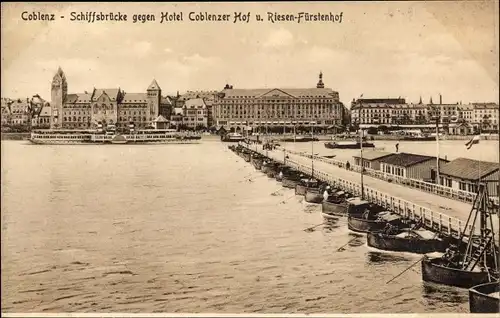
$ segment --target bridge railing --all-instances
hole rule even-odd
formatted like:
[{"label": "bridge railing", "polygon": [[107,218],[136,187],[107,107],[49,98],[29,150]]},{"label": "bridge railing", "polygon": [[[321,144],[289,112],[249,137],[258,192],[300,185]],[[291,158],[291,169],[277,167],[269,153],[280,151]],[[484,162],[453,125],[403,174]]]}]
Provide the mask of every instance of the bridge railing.
[{"label": "bridge railing", "polygon": [[[416,204],[412,202],[399,198],[387,193],[365,186],[363,192],[365,200],[374,203],[403,217],[412,220],[421,220],[426,228],[455,238],[459,238],[465,227],[465,222],[461,220]],[[361,196],[361,184],[351,181],[336,177],[320,170],[314,169],[314,177],[330,184],[334,187],[338,188],[357,196]],[[279,162],[284,163],[297,170],[306,174],[311,175],[313,171],[311,167],[295,161],[291,159],[272,158]],[[468,234],[472,230],[472,225],[469,224],[466,229]],[[265,156],[265,151],[258,149],[257,151]]]},{"label": "bridge railing", "polygon": [[[386,181],[403,185],[409,187],[438,195],[444,197],[467,203],[473,203],[477,194],[459,189],[455,189],[441,185],[427,182],[425,181],[384,173],[383,171],[365,168],[365,175]],[[312,155],[297,151],[285,150],[288,153],[308,158],[313,158],[318,161],[337,166],[341,168],[346,168],[346,163],[339,160],[327,158],[315,155]],[[361,166],[357,165],[351,165],[350,170],[357,172],[361,172]],[[491,197],[490,199],[493,204],[499,205],[499,199],[496,197]]]}]

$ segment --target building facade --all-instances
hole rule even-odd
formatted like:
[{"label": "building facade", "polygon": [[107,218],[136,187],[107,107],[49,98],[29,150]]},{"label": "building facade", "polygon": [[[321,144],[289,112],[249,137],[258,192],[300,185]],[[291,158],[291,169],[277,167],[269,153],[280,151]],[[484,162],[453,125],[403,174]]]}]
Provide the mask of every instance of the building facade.
[{"label": "building facade", "polygon": [[352,124],[377,126],[382,125],[418,125],[435,124],[437,119],[441,125],[447,126],[467,123],[484,131],[493,131],[498,130],[499,116],[499,105],[495,103],[481,103],[463,104],[459,102],[452,104],[443,103],[441,94],[439,97],[439,103],[434,103],[431,97],[427,104],[424,104],[421,98],[418,104],[407,103],[405,99],[400,98],[378,99],[358,99],[352,101],[350,111]]},{"label": "building facade", "polygon": [[478,183],[481,179],[487,181],[488,192],[490,196],[498,196],[499,176],[499,168],[498,163],[481,161],[465,158],[458,158],[446,164],[445,164],[440,167],[439,184],[455,189],[476,193],[478,189]]},{"label": "building facade", "polygon": [[197,98],[193,99],[190,99],[186,101],[183,107],[182,117],[183,119],[183,124],[187,127],[191,129],[199,129],[208,128],[208,114],[207,107],[203,98]]},{"label": "building facade", "polygon": [[[430,181],[433,177],[432,171],[436,168],[437,162],[436,157],[407,153],[397,153],[380,159],[380,170],[387,175],[392,175],[407,178],[426,181]],[[440,165],[447,163],[448,161],[440,158]]]},{"label": "building facade", "polygon": [[102,126],[110,125],[126,128],[132,125],[138,128],[153,127],[153,121],[159,116],[160,108],[169,107],[169,105],[162,105],[161,89],[155,79],[150,84],[145,93],[128,93],[120,88],[100,89],[95,88],[91,91],[82,93],[68,94],[68,84],[64,73],[60,67],[52,80],[51,101],[51,116],[50,127],[62,129],[83,129],[94,128],[101,124]]},{"label": "building facade", "polygon": [[214,122],[217,127],[223,126],[229,131],[244,131],[247,126],[255,132],[270,127],[291,128],[297,126],[326,128],[333,125],[342,125],[344,121],[344,108],[339,99],[339,93],[324,87],[321,72],[316,88],[290,89],[281,88],[265,89],[235,89],[228,85],[221,92],[217,94],[213,109]]}]

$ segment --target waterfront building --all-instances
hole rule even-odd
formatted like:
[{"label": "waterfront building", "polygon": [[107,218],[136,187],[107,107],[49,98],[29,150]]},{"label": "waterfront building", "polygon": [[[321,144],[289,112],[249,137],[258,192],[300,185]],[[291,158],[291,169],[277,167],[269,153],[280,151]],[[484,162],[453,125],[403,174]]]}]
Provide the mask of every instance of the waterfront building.
[{"label": "waterfront building", "polygon": [[213,114],[215,123],[219,129],[222,125],[229,131],[243,132],[247,127],[254,131],[264,131],[269,128],[281,131],[285,130],[289,132],[295,127],[310,131],[310,127],[316,127],[322,130],[334,125],[341,126],[344,122],[344,107],[340,101],[338,92],[325,88],[321,72],[316,88],[290,88],[236,89],[229,85],[216,95]]},{"label": "waterfront building", "polygon": [[153,125],[154,129],[168,129],[169,127],[169,122],[164,116],[160,115],[153,121]]},{"label": "waterfront building", "polygon": [[462,121],[463,122],[449,124],[448,129],[448,133],[451,135],[466,135],[473,134],[474,130],[474,128],[472,124],[471,123]]},{"label": "waterfront building", "polygon": [[355,166],[356,165],[361,166],[361,165],[365,167],[366,168],[374,170],[380,170],[380,161],[381,159],[389,156],[393,154],[389,152],[377,151],[371,150],[373,151],[363,151],[363,165],[361,162],[361,156],[360,154],[353,156]]},{"label": "waterfront building", "polygon": [[499,119],[499,105],[495,103],[473,103],[473,112],[474,124],[480,126],[482,131],[498,131]]},{"label": "waterfront building", "polygon": [[213,120],[213,106],[215,102],[218,91],[214,90],[204,91],[203,90],[197,91],[192,91],[188,90],[185,94],[181,95],[177,98],[177,102],[176,107],[183,107],[187,101],[194,99],[203,99],[206,108],[207,116],[207,122],[206,127],[212,127],[214,123]]},{"label": "waterfront building", "polygon": [[[420,180],[429,181],[433,178],[432,170],[436,168],[436,157],[407,153],[395,153],[380,159],[380,170],[384,172],[387,175],[391,175]],[[448,162],[448,161],[440,158],[440,165]]]},{"label": "waterfront building", "polygon": [[193,99],[186,100],[184,104],[182,113],[183,119],[183,123],[187,128],[193,129],[208,128],[208,114],[207,107],[203,98],[197,98]]},{"label": "waterfront building", "polygon": [[64,128],[83,129],[109,125],[113,125],[117,127],[130,127],[130,125],[139,128],[151,127],[153,124],[153,120],[157,118],[162,107],[169,107],[169,105],[162,105],[161,88],[155,80],[148,86],[145,93],[128,93],[120,88],[98,89],[95,88],[89,92],[68,94],[68,84],[64,73],[60,67],[52,80],[52,91],[51,105],[52,109],[51,120],[51,128]]},{"label": "waterfront building", "polygon": [[1,98],[1,122],[2,126],[5,125],[9,125],[11,122],[11,112],[10,105],[12,102],[13,101],[7,98]]},{"label": "waterfront building", "polygon": [[407,122],[410,117],[410,113],[408,109],[405,99],[399,98],[385,98],[381,99],[375,98],[373,99],[359,99],[351,101],[351,122],[358,125],[363,124],[386,125],[392,125],[399,121],[403,124],[403,123]]},{"label": "waterfront building", "polygon": [[10,124],[15,125],[28,125],[30,118],[29,114],[30,108],[30,99],[28,98],[24,99],[23,97],[23,99],[19,99],[13,100],[10,104],[10,109],[11,117]]},{"label": "waterfront building", "polygon": [[480,180],[495,181],[497,182],[488,182],[488,190],[490,196],[498,196],[499,167],[498,163],[481,161],[465,158],[458,158],[441,166],[439,174],[440,177],[439,184],[455,189],[457,189],[475,193],[477,192],[477,185]]},{"label": "waterfront building", "polygon": [[451,134],[459,133],[457,134],[473,133],[473,129],[465,129],[461,123],[467,123],[484,131],[493,131],[498,130],[499,115],[499,106],[495,103],[482,103],[462,104],[460,101],[453,104],[444,103],[441,94],[439,97],[439,103],[434,103],[431,96],[429,103],[424,104],[421,98],[418,104],[407,103],[403,98],[373,99],[361,99],[353,100],[351,104],[351,118],[352,124],[356,124],[362,127],[366,127],[384,125],[394,126],[413,125],[435,125],[437,119],[441,128],[444,127],[447,132]]}]

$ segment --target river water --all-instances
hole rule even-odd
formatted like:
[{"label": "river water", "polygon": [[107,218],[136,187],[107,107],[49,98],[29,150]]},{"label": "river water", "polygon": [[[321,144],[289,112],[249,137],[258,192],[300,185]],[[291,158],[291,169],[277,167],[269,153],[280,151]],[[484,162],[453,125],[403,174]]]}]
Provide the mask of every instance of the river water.
[{"label": "river water", "polygon": [[[323,222],[319,206],[306,204],[289,189],[284,189],[275,180],[264,177],[218,141],[205,141],[197,145],[35,146],[23,141],[2,141],[2,312],[14,312],[239,313],[355,313],[468,312],[468,290],[422,283],[419,264],[390,283],[385,283],[418,260],[420,255],[376,251],[366,246],[366,237],[348,232],[345,219],[308,233],[303,230]],[[350,241],[343,252],[336,250]]]}]

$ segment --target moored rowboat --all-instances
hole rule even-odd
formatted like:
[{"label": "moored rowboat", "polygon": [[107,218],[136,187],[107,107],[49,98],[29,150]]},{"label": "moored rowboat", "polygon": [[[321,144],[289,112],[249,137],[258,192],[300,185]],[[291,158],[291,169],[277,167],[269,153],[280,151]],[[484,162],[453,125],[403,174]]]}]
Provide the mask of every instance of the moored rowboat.
[{"label": "moored rowboat", "polygon": [[500,300],[499,298],[500,286],[498,281],[492,282],[475,286],[469,289],[469,304],[471,313],[498,313],[500,308]]},{"label": "moored rowboat", "polygon": [[431,258],[424,256],[421,267],[422,267],[422,277],[424,281],[464,288],[468,288],[489,282],[489,276],[487,272],[475,271],[469,271],[456,268],[448,267],[446,259],[440,258]]}]

